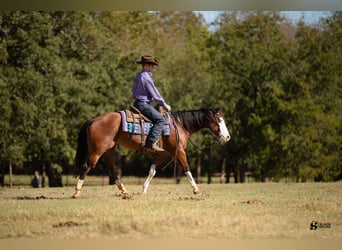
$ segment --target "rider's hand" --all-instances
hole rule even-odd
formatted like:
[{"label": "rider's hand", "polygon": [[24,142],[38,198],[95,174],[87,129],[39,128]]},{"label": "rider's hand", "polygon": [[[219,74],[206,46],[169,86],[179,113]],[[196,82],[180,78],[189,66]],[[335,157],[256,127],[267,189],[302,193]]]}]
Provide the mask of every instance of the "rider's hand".
[{"label": "rider's hand", "polygon": [[166,103],[165,107],[169,113],[170,110],[171,112],[171,106],[167,104]]}]

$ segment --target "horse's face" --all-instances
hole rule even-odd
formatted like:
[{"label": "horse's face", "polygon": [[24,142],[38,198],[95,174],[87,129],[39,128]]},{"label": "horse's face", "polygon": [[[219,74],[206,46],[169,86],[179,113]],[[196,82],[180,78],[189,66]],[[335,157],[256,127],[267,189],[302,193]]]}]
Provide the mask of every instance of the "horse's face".
[{"label": "horse's face", "polygon": [[209,129],[214,132],[215,135],[218,136],[219,140],[222,142],[228,142],[230,139],[230,135],[225,123],[223,116],[223,114],[218,110],[220,109],[217,109],[213,111],[212,116],[212,120],[209,125]]}]

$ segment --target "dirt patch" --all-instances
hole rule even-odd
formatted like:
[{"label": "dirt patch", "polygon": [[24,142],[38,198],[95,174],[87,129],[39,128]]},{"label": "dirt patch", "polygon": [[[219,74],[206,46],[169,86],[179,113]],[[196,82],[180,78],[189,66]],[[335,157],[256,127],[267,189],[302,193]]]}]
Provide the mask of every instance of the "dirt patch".
[{"label": "dirt patch", "polygon": [[52,199],[54,198],[43,196],[45,195],[42,195],[34,197],[30,196],[21,196],[15,198],[18,200],[33,200],[48,199]]},{"label": "dirt patch", "polygon": [[80,223],[72,221],[68,221],[64,222],[61,222],[57,224],[54,224],[53,227],[58,228],[68,227],[83,226],[88,224],[86,223]]},{"label": "dirt patch", "polygon": [[141,192],[135,192],[131,193],[119,193],[115,194],[115,196],[120,198],[122,199],[129,200],[133,199],[133,196],[138,196],[142,194]]},{"label": "dirt patch", "polygon": [[249,204],[264,204],[264,202],[258,199],[249,199],[251,200],[243,201],[240,203]]},{"label": "dirt patch", "polygon": [[179,200],[186,201],[200,201],[204,200],[204,198],[196,197],[179,197]]},{"label": "dirt patch", "polygon": [[67,199],[64,197],[49,197],[42,195],[38,196],[19,196],[15,198],[18,200],[43,200],[48,199],[46,200],[62,199]]}]

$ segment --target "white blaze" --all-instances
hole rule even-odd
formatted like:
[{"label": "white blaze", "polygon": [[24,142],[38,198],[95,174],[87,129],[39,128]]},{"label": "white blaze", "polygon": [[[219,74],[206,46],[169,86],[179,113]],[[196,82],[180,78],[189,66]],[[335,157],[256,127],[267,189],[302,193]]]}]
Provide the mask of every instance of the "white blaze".
[{"label": "white blaze", "polygon": [[230,135],[225,123],[224,119],[222,118],[220,118],[219,121],[219,127],[220,131],[219,136],[221,141],[228,142],[230,139]]}]

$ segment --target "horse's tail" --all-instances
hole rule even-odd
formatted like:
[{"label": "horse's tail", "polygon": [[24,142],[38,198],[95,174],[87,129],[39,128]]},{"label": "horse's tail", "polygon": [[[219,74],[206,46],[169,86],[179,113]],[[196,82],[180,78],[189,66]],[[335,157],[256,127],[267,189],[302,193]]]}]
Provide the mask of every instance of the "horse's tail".
[{"label": "horse's tail", "polygon": [[85,122],[79,131],[78,140],[77,150],[75,158],[75,162],[74,177],[76,178],[80,176],[84,172],[87,167],[88,155],[88,154],[87,133],[88,129],[92,122],[92,120],[88,120],[90,121]]}]

